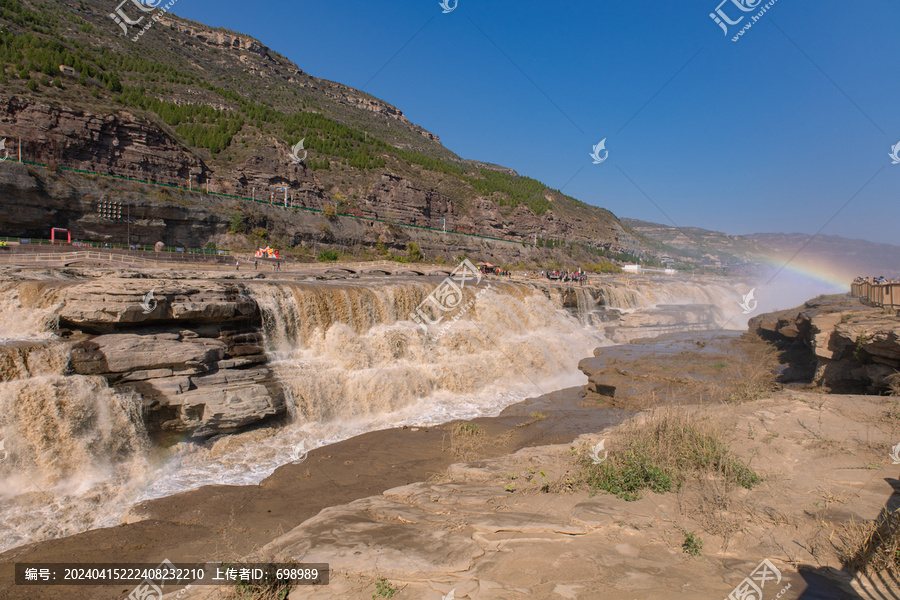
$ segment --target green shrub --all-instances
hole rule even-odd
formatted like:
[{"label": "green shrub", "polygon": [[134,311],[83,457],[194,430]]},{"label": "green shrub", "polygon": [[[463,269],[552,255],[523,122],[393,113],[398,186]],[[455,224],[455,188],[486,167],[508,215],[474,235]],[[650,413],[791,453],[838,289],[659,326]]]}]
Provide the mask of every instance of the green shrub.
[{"label": "green shrub", "polygon": [[247,227],[243,216],[238,213],[234,213],[231,218],[229,229],[229,233],[234,234],[241,234],[245,232]]},{"label": "green shrub", "polygon": [[327,250],[324,250],[318,254],[317,259],[320,262],[334,262],[340,259],[340,254],[338,251],[331,249]]},{"label": "green shrub", "polygon": [[424,256],[419,247],[417,243],[413,242],[408,242],[406,248],[409,261],[414,262],[420,262],[424,260]]},{"label": "green shrub", "polygon": [[585,468],[584,480],[591,489],[597,491],[603,491],[632,502],[641,498],[641,491],[648,489],[657,493],[663,493],[670,490],[672,486],[672,479],[666,471],[653,463],[648,457],[628,451],[623,457],[611,457],[598,465],[593,464],[593,458],[587,457],[581,462]]},{"label": "green shrub", "polygon": [[749,489],[761,481],[761,477],[730,451],[718,429],[708,422],[684,411],[671,410],[654,414],[646,423],[629,425],[621,434],[618,450],[609,452],[607,459],[597,465],[588,448],[583,448],[577,459],[581,466],[581,479],[592,492],[607,492],[629,501],[640,499],[642,491],[647,489],[661,494],[676,486],[680,487],[689,477],[714,478]]},{"label": "green shrub", "polygon": [[683,552],[691,556],[696,557],[701,556],[701,552],[703,545],[702,540],[695,534],[691,532],[685,532],[685,537],[682,546]]},{"label": "green shrub", "polygon": [[384,578],[380,578],[376,583],[376,590],[372,597],[373,599],[377,600],[377,598],[391,598],[400,590]]}]

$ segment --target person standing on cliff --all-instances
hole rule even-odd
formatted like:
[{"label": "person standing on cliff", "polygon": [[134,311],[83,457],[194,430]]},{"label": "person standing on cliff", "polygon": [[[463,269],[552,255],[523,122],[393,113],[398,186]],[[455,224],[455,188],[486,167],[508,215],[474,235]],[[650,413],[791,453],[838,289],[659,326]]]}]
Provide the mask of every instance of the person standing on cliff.
[{"label": "person standing on cliff", "polygon": [[240,271],[239,270],[240,265],[239,261],[236,261],[236,270]]}]

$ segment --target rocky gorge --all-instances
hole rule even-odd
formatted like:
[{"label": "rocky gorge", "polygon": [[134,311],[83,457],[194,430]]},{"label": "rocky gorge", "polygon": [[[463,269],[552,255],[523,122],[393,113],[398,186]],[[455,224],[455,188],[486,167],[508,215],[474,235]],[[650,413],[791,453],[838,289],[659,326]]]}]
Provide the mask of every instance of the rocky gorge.
[{"label": "rocky gorge", "polygon": [[[304,311],[297,325],[302,328],[328,327],[338,319],[356,327],[369,327],[373,323],[353,323],[370,311],[388,311],[375,319],[405,319],[439,281],[400,283],[385,307],[366,290],[361,298],[359,287],[340,284],[346,276],[327,275],[331,282],[315,283],[315,277],[302,276],[299,283],[279,282],[261,273],[235,273],[223,279],[152,275],[137,272],[86,278],[67,275],[3,285],[9,301],[21,310],[42,312],[45,324],[56,333],[55,340],[23,341],[0,348],[0,382],[29,376],[40,361],[49,344],[58,346],[58,373],[102,377],[116,392],[141,396],[145,428],[152,437],[181,439],[184,435],[200,439],[233,432],[287,415],[284,388],[271,370],[272,344],[279,334],[270,328],[287,318],[274,314],[280,310],[287,314],[306,302],[323,302]],[[609,284],[567,287],[525,283],[510,289],[517,294],[537,292],[590,326],[599,328],[611,341],[654,336],[664,332],[709,329],[721,319],[711,287],[685,287],[682,293],[693,293],[692,301],[705,297],[707,304],[670,306],[664,303],[679,301],[678,294],[661,287],[654,291],[611,279]],[[261,301],[272,287],[317,295],[291,297],[284,308],[260,306]],[[267,344],[264,321],[271,320]]]},{"label": "rocky gorge", "polygon": [[[111,512],[107,520],[86,522],[77,507],[57,498],[75,522],[41,536],[62,538],[52,547],[33,538],[33,525],[6,499],[7,527],[19,541],[5,556],[17,561],[61,557],[69,547],[104,547],[114,538],[128,541],[123,558],[153,561],[164,548],[170,561],[222,557],[246,556],[254,549],[267,560],[314,556],[341,565],[331,588],[352,597],[368,597],[373,578],[386,576],[416,591],[504,597],[515,565],[492,568],[489,559],[507,543],[525,544],[530,561],[562,543],[572,548],[572,562],[592,544],[616,541],[609,568],[638,558],[643,568],[664,564],[668,580],[679,581],[678,531],[703,529],[716,572],[729,574],[724,581],[691,570],[698,589],[726,593],[756,556],[801,535],[820,543],[818,527],[804,521],[802,501],[811,482],[777,462],[778,455],[806,439],[804,425],[779,419],[777,448],[756,429],[774,411],[808,419],[816,410],[796,403],[799,392],[784,391],[774,400],[758,401],[771,391],[772,351],[737,332],[709,332],[731,321],[740,293],[725,280],[698,282],[667,278],[611,276],[584,286],[549,285],[540,280],[488,281],[471,313],[433,340],[405,318],[441,281],[432,277],[374,277],[327,269],[294,273],[153,271],[72,268],[7,272],[0,291],[2,332],[19,331],[22,339],[0,343],[2,426],[14,460],[1,466],[27,470],[29,462],[58,470],[57,481],[28,472],[51,499],[76,466],[112,460],[117,471],[147,476],[147,458],[169,447],[162,493],[121,493],[116,504],[101,496],[91,501]],[[792,505],[782,513],[795,527],[768,544],[749,543],[767,531],[764,521],[726,511],[704,517],[689,506],[703,489],[688,488],[689,501],[654,495],[634,507],[619,499],[586,497],[569,483],[578,469],[571,450],[624,432],[623,420],[653,418],[655,407],[699,402],[715,406],[714,417],[748,438],[737,447],[760,456],[765,473],[785,473]],[[766,322],[805,348],[831,324],[832,346],[859,332],[833,333],[848,322],[865,328],[880,365],[891,358],[890,316],[846,298],[830,298],[790,312],[759,316],[750,326],[767,336]],[[793,553],[777,562],[793,585],[852,585],[850,572],[835,577],[815,555]],[[455,550],[451,563],[428,543],[421,527],[445,512],[465,522],[440,534]],[[576,590],[546,574],[513,587],[511,594],[570,597]],[[672,592],[668,584],[617,576],[614,585],[626,597],[664,597]],[[478,424],[491,443],[459,448],[454,417]],[[85,435],[94,440],[87,453],[63,459],[66,435]],[[610,574],[603,568],[571,585],[600,590]],[[866,470],[864,513],[877,507],[880,494]],[[809,560],[815,573],[788,575],[788,562]],[[830,434],[842,416],[838,396],[826,415]],[[371,424],[336,435],[332,424],[363,421]],[[553,377],[593,351],[579,366],[582,376]],[[330,590],[296,590],[291,597],[328,597]],[[612,339],[636,339],[643,334],[658,341],[611,346]],[[252,526],[233,523],[235,511],[255,515]],[[384,564],[367,560],[370,535]],[[500,403],[469,409],[463,405],[481,397]],[[547,514],[545,493],[562,494]],[[810,446],[807,459],[825,464],[825,457]],[[496,503],[503,518],[474,506]],[[472,456],[499,459],[450,466]],[[347,548],[326,541],[332,535],[346,536]],[[415,483],[450,468],[437,483]],[[299,446],[310,458],[290,465]],[[666,532],[661,543],[645,537],[655,530]],[[777,488],[767,482],[760,493],[767,499]],[[348,520],[358,524],[358,535],[343,530]],[[733,543],[749,557],[735,562]],[[175,536],[184,541],[174,550],[165,545]],[[115,597],[109,590],[96,590],[95,598]],[[855,468],[850,457],[833,468]],[[197,598],[218,594],[194,589]],[[877,399],[865,409],[876,415]],[[10,418],[30,419],[10,427]],[[876,457],[868,446],[858,451]]]}]

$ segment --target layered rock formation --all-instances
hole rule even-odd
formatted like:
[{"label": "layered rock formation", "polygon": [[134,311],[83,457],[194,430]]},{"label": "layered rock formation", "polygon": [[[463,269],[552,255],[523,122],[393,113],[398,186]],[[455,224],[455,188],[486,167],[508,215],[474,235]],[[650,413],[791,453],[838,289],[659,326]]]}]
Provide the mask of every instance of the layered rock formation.
[{"label": "layered rock formation", "polygon": [[790,367],[781,378],[785,381],[809,381],[838,392],[856,392],[883,393],[889,390],[900,367],[900,318],[880,308],[867,306],[850,297],[830,297],[810,301],[800,308],[766,314],[755,317],[749,323],[750,330],[764,339],[774,342],[785,352]]},{"label": "layered rock formation", "polygon": [[[17,159],[20,148],[23,160],[51,165],[59,165],[87,171],[117,175],[172,184],[186,185],[190,177],[196,182],[205,181],[209,171],[202,160],[188,151],[159,126],[127,111],[120,111],[115,114],[98,114],[89,110],[51,104],[32,98],[14,96],[0,101],[0,119],[10,158]],[[2,177],[6,185],[17,181]]]},{"label": "layered rock formation", "polygon": [[[569,226],[551,212],[539,217],[522,205],[505,217],[490,200],[482,199],[468,204],[465,215],[446,194],[410,179],[385,173],[351,211],[365,219],[341,217],[331,221],[318,212],[285,208],[281,191],[268,204],[205,194],[196,189],[196,179],[204,176],[204,167],[190,155],[145,153],[133,138],[122,144],[141,155],[153,181],[168,181],[152,165],[172,163],[174,173],[194,173],[195,191],[86,176],[7,161],[0,163],[0,235],[48,239],[50,227],[70,229],[74,239],[152,245],[161,240],[168,246],[199,248],[211,242],[225,242],[235,214],[242,217],[248,230],[263,229],[276,244],[314,248],[372,246],[380,242],[403,251],[408,240],[434,248],[428,256],[478,254],[496,262],[523,262],[541,253],[520,242],[532,231],[545,231],[547,236],[564,235]],[[321,211],[331,204],[323,185],[311,171],[294,174],[269,171],[265,164],[247,164],[236,182],[219,185],[218,190],[270,200],[264,191],[269,184],[288,185],[291,190],[289,204]],[[601,234],[613,251],[641,252],[640,244],[614,223]],[[118,220],[104,219],[97,214],[98,201],[119,201],[127,204]],[[442,229],[442,219],[446,219],[448,230],[497,238],[504,241],[486,240],[468,235],[442,234],[420,228]],[[135,135],[136,122],[126,127],[113,119],[114,129],[123,135]],[[121,154],[111,153],[107,165],[131,163]],[[505,245],[511,252],[491,256],[490,248]],[[87,128],[94,116],[84,115],[81,124]],[[137,170],[128,173],[146,179],[148,174]],[[253,182],[265,182],[252,192]],[[586,230],[577,236],[591,235]],[[137,137],[150,135],[146,130]],[[187,178],[177,183],[186,185]]]},{"label": "layered rock formation", "polygon": [[138,281],[125,279],[106,279],[102,281],[67,286],[58,293],[62,306],[58,313],[59,327],[84,332],[71,349],[70,368],[74,374],[104,376],[117,391],[134,390],[144,398],[144,420],[151,435],[162,436],[187,434],[197,437],[233,432],[252,424],[283,416],[286,410],[283,390],[268,367],[257,304],[238,286],[211,282]]}]

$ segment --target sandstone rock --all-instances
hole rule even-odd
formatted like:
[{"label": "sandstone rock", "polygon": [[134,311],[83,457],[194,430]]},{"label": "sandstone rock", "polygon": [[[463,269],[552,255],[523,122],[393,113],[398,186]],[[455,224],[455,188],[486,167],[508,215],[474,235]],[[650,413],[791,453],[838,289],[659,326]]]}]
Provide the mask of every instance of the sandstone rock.
[{"label": "sandstone rock", "polygon": [[202,338],[195,338],[186,340],[166,339],[164,335],[108,334],[74,345],[72,353],[72,365],[76,372],[82,374],[116,374],[165,368],[201,367],[220,360],[224,357],[225,345],[222,341]]},{"label": "sandstone rock", "polygon": [[843,350],[840,346],[839,340],[832,341],[835,326],[842,321],[843,312],[819,314],[811,318],[812,347],[817,356],[827,359],[840,359]]},{"label": "sandstone rock", "polygon": [[[422,576],[436,576],[469,570],[475,559],[485,553],[473,539],[461,537],[443,527],[445,520],[441,515],[430,515],[426,523],[424,514],[414,508],[403,512],[399,505],[379,497],[356,501],[344,506],[325,509],[318,515],[264,547],[262,552],[278,561],[328,562],[341,565],[342,569],[365,571],[372,567],[373,562],[386,572],[398,572],[418,574]],[[399,518],[391,522],[380,522],[372,513],[391,511]],[[406,522],[399,520],[402,515]]]},{"label": "sandstone rock", "polygon": [[809,302],[801,308],[761,315],[750,320],[750,329],[765,339],[775,342],[783,350],[793,366],[802,361],[811,360],[815,365],[809,380],[838,392],[879,391],[887,386],[886,379],[900,368],[900,320],[883,312],[880,308],[866,306],[854,299],[834,298]]}]

